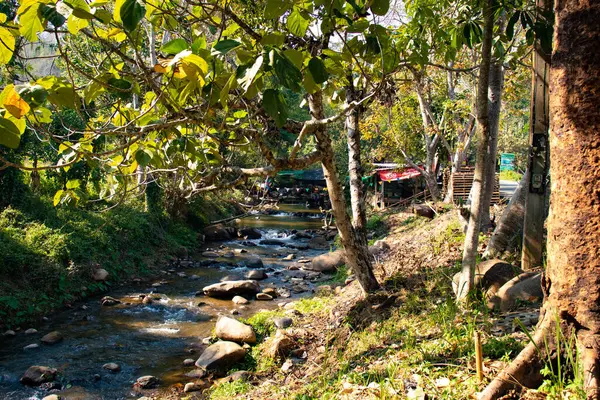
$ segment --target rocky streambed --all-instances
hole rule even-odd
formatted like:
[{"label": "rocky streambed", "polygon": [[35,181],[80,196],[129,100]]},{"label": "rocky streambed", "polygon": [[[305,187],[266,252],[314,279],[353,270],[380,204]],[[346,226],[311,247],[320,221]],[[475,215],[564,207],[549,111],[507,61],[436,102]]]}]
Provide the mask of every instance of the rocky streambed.
[{"label": "rocky streambed", "polygon": [[[252,215],[238,222],[240,232],[246,227],[245,235],[218,242],[210,242],[201,252],[175,260],[164,267],[159,276],[152,279],[140,279],[130,286],[117,288],[101,297],[91,299],[69,310],[50,316],[39,326],[6,332],[0,338],[0,398],[10,400],[54,398],[69,399],[137,399],[149,394],[168,393],[189,383],[188,392],[204,388],[194,381],[212,370],[219,369],[244,357],[247,345],[254,343],[253,333],[236,320],[248,318],[260,310],[278,308],[298,297],[310,296],[317,287],[331,278],[316,263],[313,271],[312,259],[330,250],[332,232],[320,229],[321,221],[316,214],[299,208],[267,216]],[[225,341],[215,344],[211,340],[213,332]],[[287,320],[276,324],[289,324]]]}]

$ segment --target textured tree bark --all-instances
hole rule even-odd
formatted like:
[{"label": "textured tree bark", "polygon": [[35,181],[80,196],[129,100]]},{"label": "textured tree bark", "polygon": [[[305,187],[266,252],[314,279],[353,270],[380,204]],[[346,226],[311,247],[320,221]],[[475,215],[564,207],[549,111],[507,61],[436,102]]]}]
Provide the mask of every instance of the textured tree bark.
[{"label": "textured tree bark", "polygon": [[[322,155],[321,161],[332,207],[332,211],[345,252],[346,263],[355,275],[365,295],[381,288],[373,272],[371,258],[366,241],[362,241],[353,226],[346,210],[346,204],[341,181],[338,174],[334,159],[334,154],[330,138],[327,133],[325,127],[319,126],[314,131],[317,143],[317,149]],[[324,119],[322,93],[319,91],[309,96],[309,107],[313,119]]]},{"label": "textured tree bark", "polygon": [[494,22],[493,13],[493,0],[483,0],[483,8],[484,28],[482,44],[480,71],[478,81],[477,101],[478,145],[472,190],[472,198],[470,210],[470,216],[464,244],[462,263],[462,271],[457,292],[457,300],[463,302],[473,287],[481,217],[481,212],[483,201],[486,157],[490,127],[488,119],[488,96],[489,76],[491,60],[491,48]]},{"label": "textured tree bark", "polygon": [[[600,359],[600,257],[600,106],[600,53],[596,50],[600,39],[600,1],[556,0],[555,5],[555,31],[550,79],[550,114],[551,194],[547,249],[548,257],[547,270],[543,282],[547,293],[536,337],[552,340],[552,335],[546,327],[558,319],[565,336],[575,335],[579,345],[587,399],[600,399]],[[513,386],[503,382],[504,372],[483,391],[482,399],[496,399]],[[527,366],[521,362],[535,360],[536,354],[527,354],[528,347],[506,368],[509,373],[520,375]]]},{"label": "textured tree bark", "polygon": [[526,172],[523,176],[508,205],[501,217],[491,237],[485,252],[482,258],[492,258],[501,257],[505,252],[510,250],[513,243],[517,242],[517,238],[522,234],[525,210],[525,199],[529,183],[528,176],[530,175]]},{"label": "textured tree bark", "polygon": [[[362,180],[363,174],[361,159],[361,142],[360,144],[361,134],[359,128],[360,108],[358,107],[349,113],[346,119],[346,125],[348,145],[348,166],[350,182],[350,189],[351,205],[353,220],[353,225],[357,233],[365,243],[367,242],[366,235],[366,205],[364,199],[364,188]],[[359,100],[359,92],[353,87],[351,78],[350,83],[346,90],[346,103]]]},{"label": "textured tree bark", "polygon": [[[484,194],[482,208],[481,225],[480,230],[487,231],[491,226],[490,209],[491,201],[494,191],[495,186],[496,166],[499,126],[503,88],[504,84],[504,69],[501,60],[496,60],[491,66],[490,70],[489,85],[489,127],[490,131],[487,154],[486,172],[484,186]],[[504,23],[499,23],[500,30],[503,30]]]}]

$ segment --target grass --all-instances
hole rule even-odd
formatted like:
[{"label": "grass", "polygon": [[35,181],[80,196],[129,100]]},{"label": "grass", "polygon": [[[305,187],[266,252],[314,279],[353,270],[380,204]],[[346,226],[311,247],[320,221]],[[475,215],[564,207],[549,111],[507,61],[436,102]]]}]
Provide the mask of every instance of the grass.
[{"label": "grass", "polygon": [[519,182],[523,175],[515,171],[508,171],[504,170],[506,171],[501,171],[499,175],[500,176],[500,180],[506,180],[515,181]]}]

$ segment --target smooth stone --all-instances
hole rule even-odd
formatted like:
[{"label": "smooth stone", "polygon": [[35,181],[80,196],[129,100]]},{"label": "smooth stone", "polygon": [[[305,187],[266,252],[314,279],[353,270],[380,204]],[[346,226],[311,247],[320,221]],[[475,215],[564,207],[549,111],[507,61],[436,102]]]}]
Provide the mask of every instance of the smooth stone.
[{"label": "smooth stone", "polygon": [[143,389],[149,389],[157,387],[160,383],[160,379],[154,376],[148,375],[147,376],[143,376],[137,379],[135,385]]},{"label": "smooth stone", "polygon": [[264,293],[259,293],[256,295],[256,299],[259,300],[267,301],[269,300],[273,300],[273,297],[268,294]]},{"label": "smooth stone", "polygon": [[28,329],[23,333],[26,335],[30,335],[38,333],[38,331],[36,329],[32,328]]},{"label": "smooth stone", "polygon": [[41,342],[50,345],[58,343],[62,341],[63,337],[61,333],[57,331],[53,331],[45,335],[41,338]]},{"label": "smooth stone", "polygon": [[211,383],[206,381],[201,381],[199,382],[191,382],[187,383],[184,387],[184,392],[186,393],[204,390],[205,389],[211,386]]},{"label": "smooth stone", "polygon": [[204,251],[202,254],[203,257],[212,258],[218,258],[219,256],[219,254],[217,252],[213,251]]},{"label": "smooth stone", "polygon": [[242,360],[245,356],[246,350],[234,342],[228,341],[219,341],[209,346],[202,354],[195,364],[198,367],[207,370],[212,370],[225,369]]},{"label": "smooth stone", "polygon": [[202,378],[207,375],[207,373],[205,369],[195,369],[193,370],[188,372],[184,374],[187,377],[197,379]]},{"label": "smooth stone", "polygon": [[8,330],[3,333],[3,336],[8,337],[12,337],[16,336],[16,335],[15,331],[11,330]]},{"label": "smooth stone", "polygon": [[225,316],[220,316],[217,321],[215,327],[215,333],[218,338],[226,341],[230,341],[242,343],[250,343],[252,344],[256,343],[256,336],[252,327],[232,318]]},{"label": "smooth stone", "polygon": [[186,366],[190,366],[194,365],[195,361],[194,359],[186,359],[183,361],[183,365]]},{"label": "smooth stone", "polygon": [[120,301],[114,298],[109,296],[106,296],[101,299],[101,305],[104,306],[113,306],[121,303]]},{"label": "smooth stone", "polygon": [[46,396],[41,400],[60,400],[60,398],[59,396],[55,394],[51,394],[51,395]]},{"label": "smooth stone", "polygon": [[263,268],[264,266],[262,259],[258,257],[250,257],[244,261],[244,265],[245,267],[254,269]]},{"label": "smooth stone", "polygon": [[57,370],[55,369],[43,366],[30,366],[21,378],[20,381],[23,384],[29,386],[38,386],[46,382],[49,382],[54,380],[56,376]]},{"label": "smooth stone", "polygon": [[211,297],[232,297],[236,295],[253,294],[260,292],[260,286],[255,280],[241,280],[239,281],[226,281],[207,286],[203,288],[204,294]]},{"label": "smooth stone", "polygon": [[120,365],[116,363],[107,363],[103,365],[103,369],[109,370],[111,372],[115,373],[120,371],[121,369]]},{"label": "smooth stone", "polygon": [[102,282],[107,280],[109,273],[105,269],[99,268],[94,271],[93,276],[94,281]]},{"label": "smooth stone", "polygon": [[32,344],[31,344],[23,347],[23,350],[31,350],[38,349],[40,346],[36,343]]},{"label": "smooth stone", "polygon": [[247,304],[250,302],[245,298],[241,296],[234,296],[232,300],[233,303],[236,304],[240,305]]},{"label": "smooth stone", "polygon": [[245,279],[257,280],[263,280],[267,278],[267,274],[262,270],[251,270],[246,273]]},{"label": "smooth stone", "polygon": [[311,264],[305,264],[303,268],[308,270],[320,272],[333,272],[339,267],[345,264],[345,258],[344,251],[338,250],[333,252],[320,255],[312,259]]},{"label": "smooth stone", "polygon": [[280,318],[276,318],[274,321],[274,323],[277,328],[284,329],[290,327],[293,323],[293,322],[292,318],[286,317],[282,317]]},{"label": "smooth stone", "polygon": [[274,298],[278,297],[279,295],[277,289],[269,287],[266,288],[261,292],[269,295]]}]

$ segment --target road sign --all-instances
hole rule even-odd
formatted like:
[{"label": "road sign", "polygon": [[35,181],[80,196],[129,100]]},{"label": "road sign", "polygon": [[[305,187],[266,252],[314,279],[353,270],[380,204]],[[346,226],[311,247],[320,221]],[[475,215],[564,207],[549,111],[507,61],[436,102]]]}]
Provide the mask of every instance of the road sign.
[{"label": "road sign", "polygon": [[514,171],[515,169],[515,154],[511,153],[503,153],[502,155],[501,153],[500,166],[500,171]]}]

